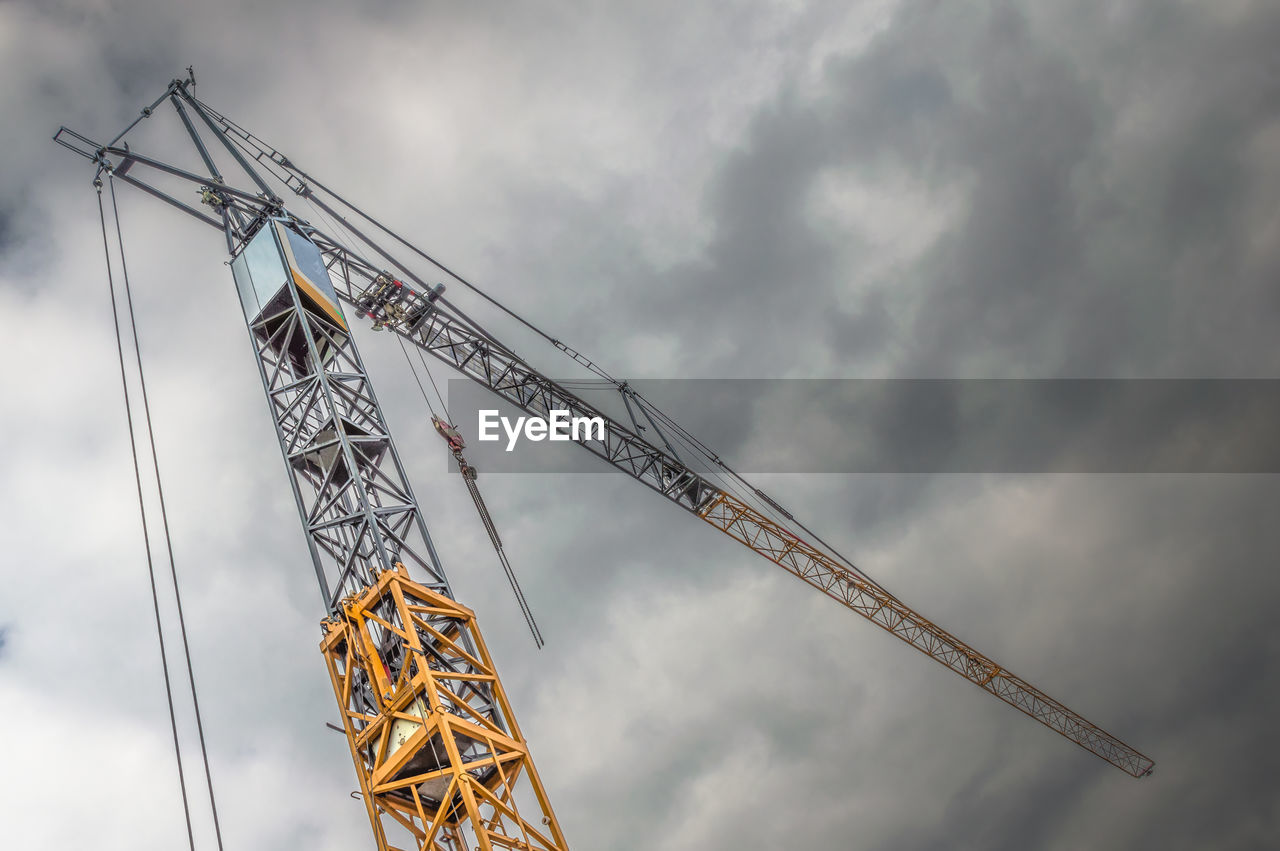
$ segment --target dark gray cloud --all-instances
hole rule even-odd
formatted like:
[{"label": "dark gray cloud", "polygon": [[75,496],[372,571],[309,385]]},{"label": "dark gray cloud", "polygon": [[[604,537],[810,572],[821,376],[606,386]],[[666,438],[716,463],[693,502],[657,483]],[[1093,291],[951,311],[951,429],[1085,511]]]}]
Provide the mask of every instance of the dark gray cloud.
[{"label": "dark gray cloud", "polygon": [[[108,320],[95,207],[80,164],[47,140],[59,124],[108,135],[192,62],[204,97],[620,377],[1274,377],[1277,251],[1276,9],[1266,3],[989,3],[963,9],[927,2],[687,8],[687,4],[562,3],[537,8],[399,4],[155,3],[0,3],[5,151],[0,305],[14,368],[0,375],[9,452],[0,461],[6,587],[0,619],[23,638],[5,644],[0,718],[11,731],[0,776],[0,817],[14,843],[34,847],[172,848],[182,837]],[[1155,757],[1156,775],[1137,783],[1081,752],[629,482],[610,476],[482,476],[481,485],[549,644],[534,651],[464,492],[449,474],[400,353],[361,328],[358,337],[456,589],[479,614],[565,828],[577,848],[1253,848],[1274,845],[1277,685],[1275,477],[1240,475],[964,475],[760,476],[759,484],[923,613]],[[143,198],[121,194],[143,346],[224,831],[234,847],[361,847],[369,838],[342,741],[323,727],[334,711],[315,648],[319,602],[218,239]],[[815,455],[848,450],[838,410],[819,417],[774,404],[727,438],[747,450],[788,418],[803,420]],[[491,326],[551,374],[554,354],[499,316]],[[75,820],[62,817],[66,764],[92,794]],[[145,143],[162,150],[175,139],[156,127]]]},{"label": "dark gray cloud", "polygon": [[1258,379],[745,379],[635,380],[626,386],[639,397],[630,403],[608,382],[565,383],[592,408],[565,414],[555,437],[528,438],[524,413],[470,379],[454,379],[449,384],[450,417],[467,440],[470,463],[492,473],[612,473],[616,469],[572,445],[575,436],[597,450],[602,434],[591,430],[594,417],[609,418],[679,458],[707,477],[717,477],[721,469],[689,435],[711,448],[741,473],[1032,474],[1049,472],[1111,474],[1186,473],[1277,473],[1280,461],[1273,436],[1280,425],[1280,383]]},{"label": "dark gray cloud", "polygon": [[[1272,10],[1213,14],[1144,3],[1111,15],[1090,9],[1059,32],[1054,14],[998,3],[983,12],[906,4],[865,51],[827,61],[819,83],[803,86],[795,80],[757,114],[708,184],[702,206],[711,223],[704,252],[669,269],[608,267],[604,274],[623,283],[621,314],[672,330],[681,364],[716,374],[788,373],[820,353],[820,368],[845,374],[980,375],[1266,375],[1275,368],[1266,323],[1274,314],[1274,239],[1266,239],[1276,191],[1266,154],[1273,145],[1270,35],[1280,24]],[[846,186],[845,204],[858,204],[860,191],[890,207],[882,195],[908,199],[902,228],[926,239],[917,254],[879,269],[875,225],[848,209],[844,228],[814,227],[815,208],[831,183]],[[814,337],[837,346],[827,354]]]}]

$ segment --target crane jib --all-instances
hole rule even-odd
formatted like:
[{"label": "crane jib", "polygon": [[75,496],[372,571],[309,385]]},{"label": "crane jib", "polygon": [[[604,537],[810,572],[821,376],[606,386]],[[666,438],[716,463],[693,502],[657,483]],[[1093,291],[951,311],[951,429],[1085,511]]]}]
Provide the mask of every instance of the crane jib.
[{"label": "crane jib", "polygon": [[[837,556],[804,543],[798,535],[739,500],[554,381],[547,378],[504,347],[489,345],[486,337],[442,308],[413,330],[393,328],[398,334],[476,381],[506,401],[530,413],[544,417],[552,410],[567,410],[573,415],[603,417],[606,428],[601,440],[580,441],[580,445],[758,553],[992,694],[1134,777],[1150,775],[1153,761],[955,638],[842,564]],[[337,245],[330,246],[334,264],[349,263]],[[790,519],[790,513],[761,493],[762,498]],[[339,298],[352,299],[340,286]]]}]

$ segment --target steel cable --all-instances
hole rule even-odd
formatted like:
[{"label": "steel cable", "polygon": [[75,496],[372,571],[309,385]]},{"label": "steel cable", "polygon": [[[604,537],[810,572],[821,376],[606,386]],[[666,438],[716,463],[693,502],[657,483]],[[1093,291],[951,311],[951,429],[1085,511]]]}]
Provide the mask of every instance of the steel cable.
[{"label": "steel cable", "polygon": [[126,371],[119,317],[102,196],[100,179],[95,179],[103,240],[117,350],[130,442],[151,592],[168,710],[189,846],[194,851],[195,845],[175,712],[154,568],[145,505]]},{"label": "steel cable", "polygon": [[125,255],[122,231],[112,176],[109,182],[124,287],[133,341],[146,426],[155,477],[161,515],[163,532],[173,585],[182,645],[192,699],[203,766],[206,779],[217,846],[222,851],[223,844],[202,720],[185,622],[184,609],[181,598],[159,466],[145,377]]}]

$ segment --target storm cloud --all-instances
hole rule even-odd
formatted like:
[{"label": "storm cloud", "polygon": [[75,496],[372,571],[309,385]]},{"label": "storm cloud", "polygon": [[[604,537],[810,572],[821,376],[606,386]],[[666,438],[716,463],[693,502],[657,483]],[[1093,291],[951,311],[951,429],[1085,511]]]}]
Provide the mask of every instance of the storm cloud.
[{"label": "storm cloud", "polygon": [[[116,367],[90,168],[48,140],[60,124],[108,138],[192,64],[198,95],[616,376],[640,379],[1277,379],[1280,294],[1280,7],[1269,3],[923,2],[723,4],[556,2],[534,6],[34,0],[1,4],[0,308],[11,366],[3,371],[0,636],[0,822],[14,847],[178,848],[183,833]],[[1203,433],[1180,443],[1153,405],[1133,411],[1131,440],[1176,453],[1161,473],[1091,475],[1075,472],[760,475],[757,483],[911,606],[1156,759],[1155,775],[1135,781],[980,692],[630,481],[611,475],[486,475],[479,481],[549,646],[536,652],[397,348],[362,327],[356,332],[455,590],[478,612],[552,801],[576,849],[1257,848],[1276,844],[1280,668],[1275,475],[1190,472],[1177,461],[1206,457]],[[336,715],[317,649],[321,606],[218,235],[124,186],[120,200],[175,550],[227,848],[361,848],[370,840],[344,741],[323,726]],[[814,411],[787,394],[762,400],[725,440],[727,461],[801,439],[808,457],[851,457],[845,407]],[[550,375],[568,365],[509,317],[483,314],[492,330]],[[882,425],[911,445],[947,438],[946,425],[895,409]],[[1265,445],[1247,409],[1220,436],[1225,445]],[[157,128],[138,144],[191,159]],[[179,706],[186,755],[195,755],[192,716]],[[1071,434],[1086,451],[1099,436],[1086,419]],[[449,296],[478,316],[485,305],[455,286]],[[698,400],[670,399],[678,420]]]}]

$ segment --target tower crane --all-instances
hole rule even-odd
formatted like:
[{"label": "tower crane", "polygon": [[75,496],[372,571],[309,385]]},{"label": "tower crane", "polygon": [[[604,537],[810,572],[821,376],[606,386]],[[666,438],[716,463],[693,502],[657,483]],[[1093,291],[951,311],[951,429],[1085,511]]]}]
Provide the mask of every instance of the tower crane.
[{"label": "tower crane", "polygon": [[[127,184],[222,232],[281,450],[326,608],[321,645],[378,850],[389,851],[407,838],[414,849],[564,849],[568,846],[472,611],[455,600],[352,335],[351,317],[364,317],[531,415],[600,418],[604,429],[585,434],[578,444],[606,463],[994,696],[1135,778],[1151,774],[1152,760],[907,606],[821,539],[638,392],[577,351],[517,315],[306,172],[289,158],[195,96],[193,75],[176,80],[125,129],[104,144],[62,126],[53,140],[95,164],[95,179]],[[427,263],[520,322],[620,393],[631,421],[626,425],[533,367],[421,276]],[[201,174],[131,148],[126,136],[168,102],[205,168]],[[452,424],[436,422],[457,455]],[[317,211],[320,224],[297,215],[304,204]]]}]

